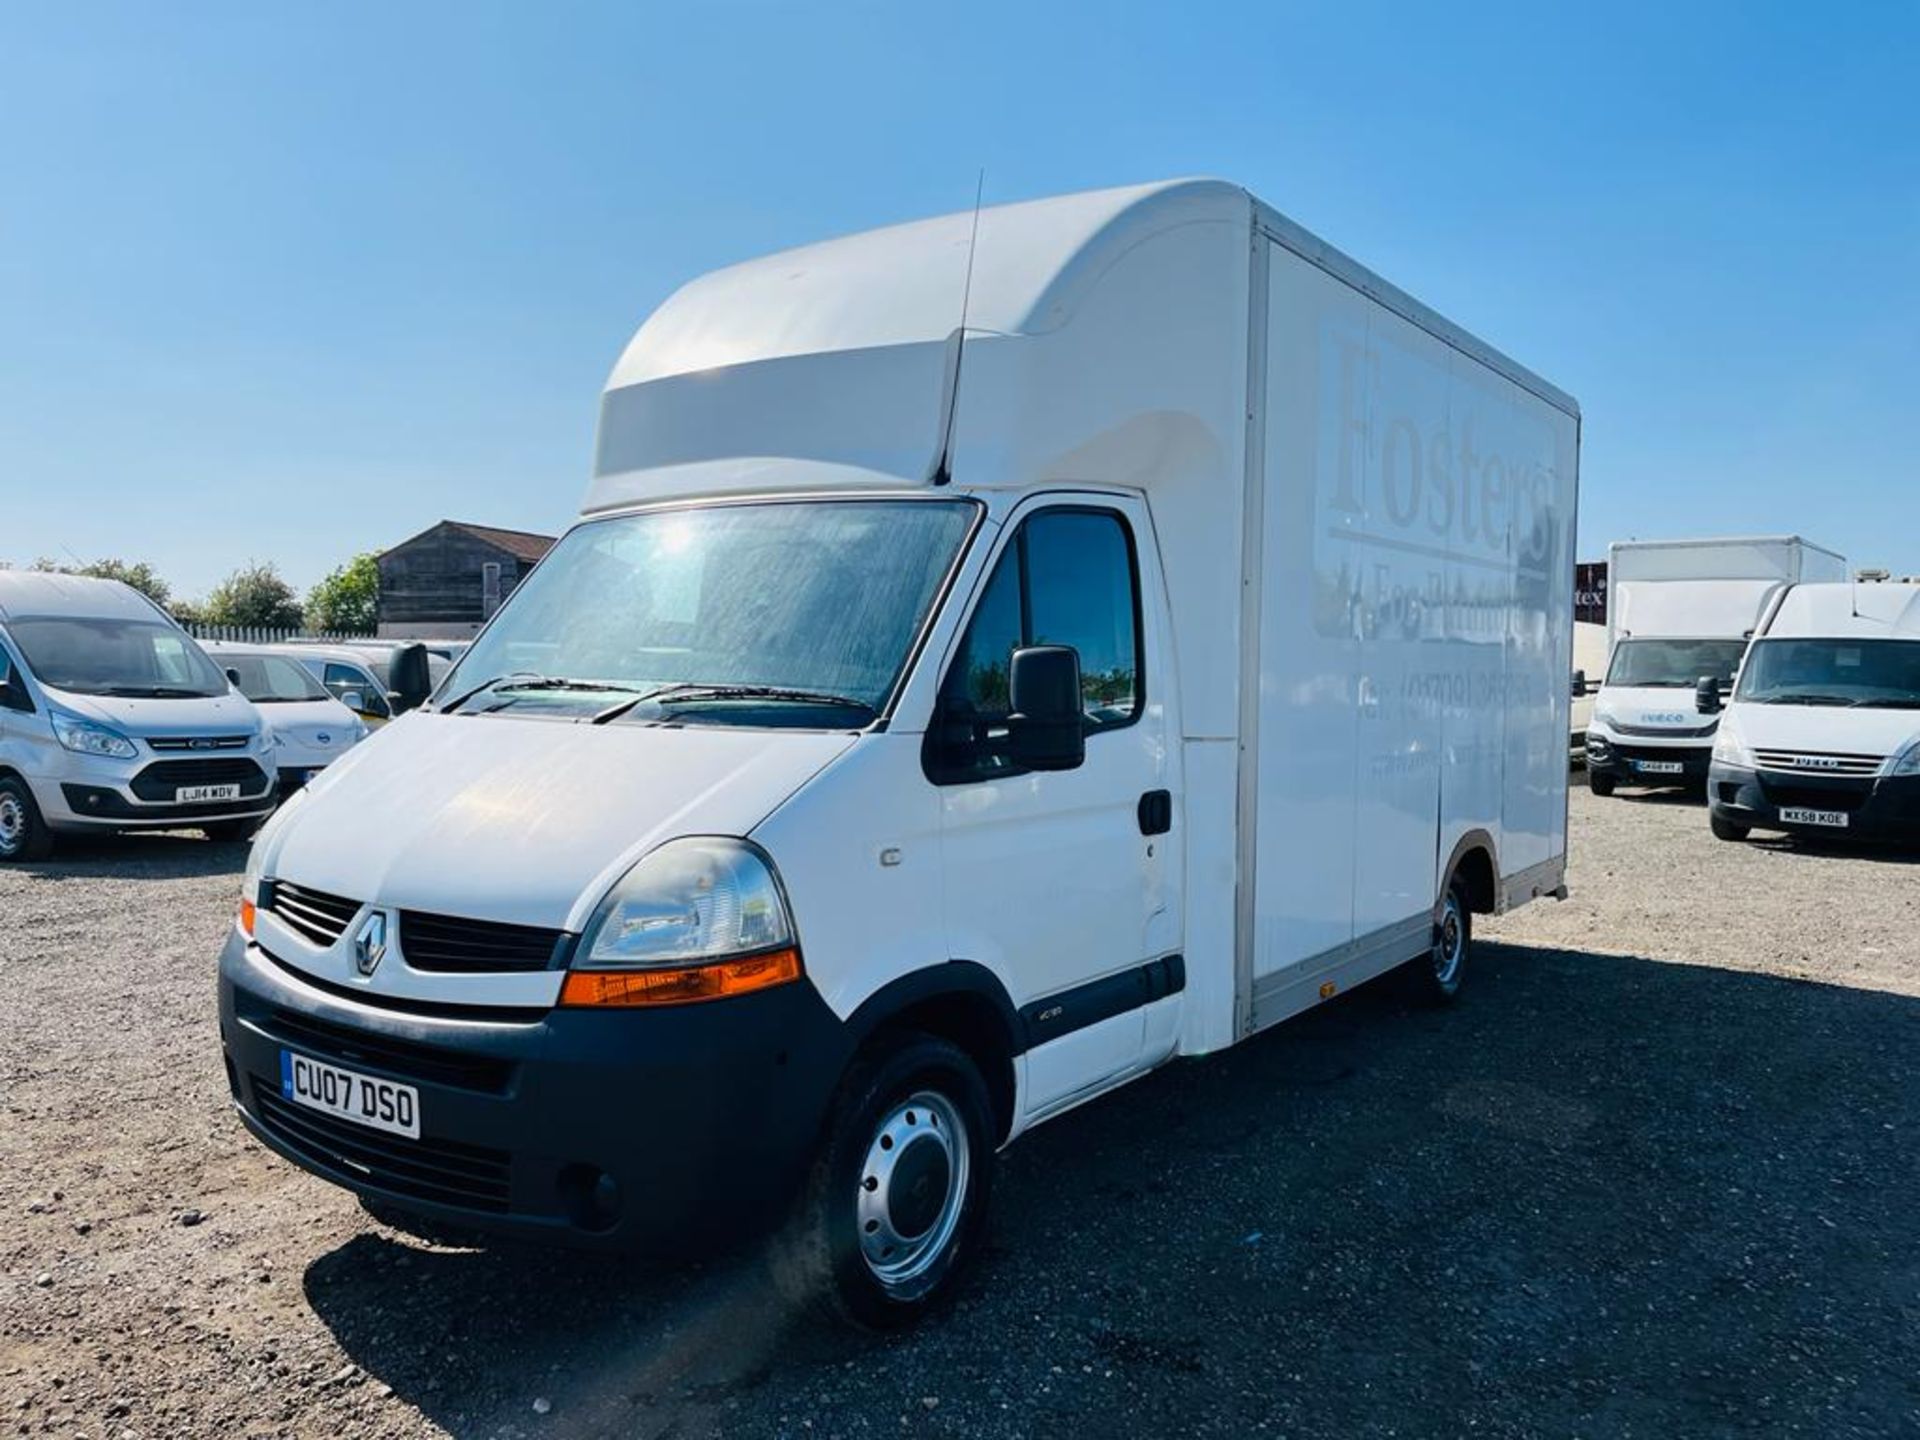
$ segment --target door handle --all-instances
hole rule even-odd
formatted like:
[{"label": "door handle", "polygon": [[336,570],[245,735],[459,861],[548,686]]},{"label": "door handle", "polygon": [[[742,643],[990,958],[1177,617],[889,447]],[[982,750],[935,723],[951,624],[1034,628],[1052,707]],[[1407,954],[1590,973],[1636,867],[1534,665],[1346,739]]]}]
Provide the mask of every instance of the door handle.
[{"label": "door handle", "polygon": [[1140,798],[1137,809],[1137,816],[1140,832],[1147,837],[1169,832],[1172,825],[1172,797],[1167,789],[1155,789],[1144,793]]}]

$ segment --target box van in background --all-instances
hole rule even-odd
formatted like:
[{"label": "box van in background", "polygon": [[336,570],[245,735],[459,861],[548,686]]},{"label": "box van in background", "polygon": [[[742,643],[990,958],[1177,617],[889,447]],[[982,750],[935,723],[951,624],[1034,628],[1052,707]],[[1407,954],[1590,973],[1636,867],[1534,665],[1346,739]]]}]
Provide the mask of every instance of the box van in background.
[{"label": "box van in background", "polygon": [[[1467,976],[1473,918],[1563,892],[1578,412],[1570,398],[1227,183],[1185,181],[984,210],[964,330],[956,329],[976,218],[966,213],[841,239],[717,272],[686,285],[642,326],[608,381],[584,513],[505,603],[433,699],[293,797],[257,843],[220,968],[220,1026],[235,1102],[253,1133],[283,1156],[383,1207],[548,1241],[683,1255],[781,1222],[780,1279],[869,1325],[901,1324],[938,1300],[980,1242],[994,1153],[1024,1132],[1171,1060],[1219,1050],[1390,970],[1425,1000],[1449,999]],[[1472,449],[1479,479],[1454,466],[1408,472],[1408,457]]]},{"label": "box van in background", "polygon": [[1586,739],[1589,785],[1596,795],[1611,795],[1618,784],[1699,788],[1706,783],[1717,716],[1699,714],[1691,703],[1695,685],[1707,676],[1730,688],[1742,653],[1766,606],[1789,584],[1845,578],[1846,562],[1836,553],[1794,536],[1616,543],[1609,548],[1609,663]]},{"label": "box van in background", "polygon": [[117,581],[38,572],[0,570],[0,862],[41,858],[60,834],[193,827],[220,841],[244,838],[276,804],[276,766],[271,737],[257,710],[231,687],[225,674],[175,622],[141,593]]},{"label": "box van in background", "polygon": [[1608,640],[1606,625],[1593,622],[1576,621],[1574,625],[1573,654],[1574,667],[1571,716],[1571,752],[1576,762],[1584,764],[1586,739],[1597,697],[1606,671]]},{"label": "box van in background", "polygon": [[[1829,837],[1920,841],[1920,582],[1877,584],[1811,584],[1794,586],[1777,600],[1747,652],[1731,702],[1720,716],[1709,789],[1712,831],[1723,840],[1742,840],[1755,828]],[[1702,687],[1698,704],[1705,713],[1717,712],[1721,699],[1713,687]]]},{"label": "box van in background", "polygon": [[202,648],[225,670],[236,686],[260,711],[273,736],[282,797],[293,792],[370,733],[360,716],[333,697],[298,660],[267,647],[235,642],[202,641]]}]

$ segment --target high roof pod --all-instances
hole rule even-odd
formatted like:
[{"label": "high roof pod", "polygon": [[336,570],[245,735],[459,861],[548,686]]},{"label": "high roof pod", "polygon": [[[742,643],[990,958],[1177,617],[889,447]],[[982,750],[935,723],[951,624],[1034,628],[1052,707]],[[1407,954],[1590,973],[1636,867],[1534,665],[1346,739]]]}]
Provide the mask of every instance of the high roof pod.
[{"label": "high roof pod", "polygon": [[1201,478],[1238,484],[1232,461],[1243,445],[1252,236],[1257,225],[1285,248],[1574,416],[1573,400],[1229,183],[1202,178],[1104,190],[983,209],[977,218],[965,211],[806,246],[714,272],[688,283],[648,318],[614,368],[603,397],[595,471],[582,508],[589,511],[682,495],[757,490],[924,485],[937,467],[966,294],[966,341],[954,423],[952,479],[967,488],[1022,486],[1091,475],[1147,489]]},{"label": "high roof pod", "polygon": [[1904,582],[1875,583],[1827,583],[1794,585],[1785,595],[1765,628],[1768,634],[1846,638],[1920,639],[1920,583]]}]

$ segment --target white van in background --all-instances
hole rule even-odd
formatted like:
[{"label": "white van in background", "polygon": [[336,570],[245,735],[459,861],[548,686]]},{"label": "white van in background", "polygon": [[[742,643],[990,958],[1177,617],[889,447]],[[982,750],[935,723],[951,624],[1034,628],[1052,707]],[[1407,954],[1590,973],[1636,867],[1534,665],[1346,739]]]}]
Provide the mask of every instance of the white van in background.
[{"label": "white van in background", "polygon": [[273,734],[282,797],[299,788],[370,733],[369,727],[354,711],[336,699],[296,659],[267,647],[235,642],[202,641],[202,648],[225,670],[241,693],[258,708]]},{"label": "white van in background", "polygon": [[[1873,584],[1813,584],[1791,587],[1770,612],[1748,650],[1732,700],[1720,717],[1709,790],[1712,831],[1723,840],[1742,840],[1755,828],[1841,838],[1891,839],[1920,844],[1920,582]],[[1721,701],[1712,687],[1701,687],[1700,708],[1712,714]]]},{"label": "white van in background", "polygon": [[1609,550],[1608,605],[1609,663],[1586,739],[1589,786],[1597,795],[1611,795],[1617,785],[1704,787],[1718,717],[1697,712],[1692,699],[1697,682],[1710,676],[1729,688],[1750,636],[1767,606],[1787,584],[1845,578],[1846,561],[1836,553],[1794,536],[1616,543]]},{"label": "white van in background", "polygon": [[276,803],[276,764],[271,737],[257,710],[230,686],[226,675],[178,625],[141,593],[117,581],[35,572],[0,570],[0,863],[46,856],[60,833],[196,827],[215,840],[243,839]]},{"label": "white van in background", "polygon": [[296,661],[321,683],[324,689],[374,729],[423,702],[451,671],[452,662],[431,652],[421,642],[370,643],[366,644],[292,641],[266,648]]},{"label": "white van in background", "polygon": [[1563,892],[1578,413],[1571,399],[1231,185],[1192,181],[1070,196],[981,212],[964,337],[957,329],[975,218],[965,213],[832,241],[708,275],[679,290],[638,332],[608,381],[584,513],[505,603],[436,695],[292,798],[257,843],[220,968],[220,1025],[234,1101],[257,1137],[290,1160],[384,1207],[537,1239],[683,1255],[788,1218],[779,1274],[871,1325],[901,1324],[941,1297],[980,1242],[994,1152],[1026,1130],[1178,1057],[1219,1050],[1389,970],[1434,1002],[1463,984],[1474,917]]},{"label": "white van in background", "polygon": [[1571,725],[1571,752],[1575,762],[1584,763],[1586,740],[1596,701],[1607,667],[1608,639],[1606,626],[1597,622],[1576,621],[1574,625]]}]

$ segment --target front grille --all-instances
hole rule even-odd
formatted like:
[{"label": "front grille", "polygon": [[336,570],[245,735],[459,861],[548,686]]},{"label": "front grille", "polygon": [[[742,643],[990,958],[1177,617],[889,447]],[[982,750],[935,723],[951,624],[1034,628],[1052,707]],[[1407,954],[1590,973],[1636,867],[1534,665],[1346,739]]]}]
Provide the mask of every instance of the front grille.
[{"label": "front grille", "polygon": [[150,748],[157,752],[199,751],[245,749],[251,737],[243,734],[237,735],[180,737],[179,736],[143,737]]},{"label": "front grille", "polygon": [[1717,719],[1701,726],[1690,728],[1643,726],[1614,722],[1609,722],[1610,728],[1621,735],[1651,738],[1671,738],[1678,739],[1710,737],[1716,733],[1718,723]]},{"label": "front grille", "polygon": [[265,790],[269,783],[266,773],[251,759],[228,758],[223,759],[166,760],[153,762],[140,771],[129,784],[133,793],[142,800],[155,803],[174,802],[177,788],[191,786],[238,784],[243,795],[255,795]]},{"label": "front grille", "polygon": [[1852,812],[1865,805],[1872,793],[1872,783],[1853,782],[1821,787],[1784,784],[1764,774],[1760,778],[1762,791],[1773,806]]},{"label": "front grille", "polygon": [[508,1211],[510,1191],[510,1156],[506,1151],[429,1138],[416,1141],[361,1127],[283,1100],[277,1083],[256,1074],[251,1079],[257,1117],[265,1129],[288,1148],[326,1169],[346,1172],[381,1190],[424,1201],[496,1213]]},{"label": "front grille", "polygon": [[252,1024],[275,1041],[347,1067],[376,1070],[398,1078],[491,1094],[503,1094],[511,1085],[514,1063],[366,1031],[290,1010],[275,1008],[249,1018]]},{"label": "front grille", "polygon": [[334,944],[360,909],[359,902],[294,885],[282,880],[274,880],[266,888],[260,908],[267,910],[302,937],[318,947],[327,948]]},{"label": "front grille", "polygon": [[1849,776],[1871,776],[1877,774],[1884,763],[1884,757],[1845,753],[1792,752],[1783,750],[1757,749],[1754,757],[1762,769],[1791,772]]},{"label": "front grille", "polygon": [[536,927],[490,922],[403,910],[399,917],[400,948],[408,966],[419,971],[499,973],[544,970],[554,965],[566,932]]}]

